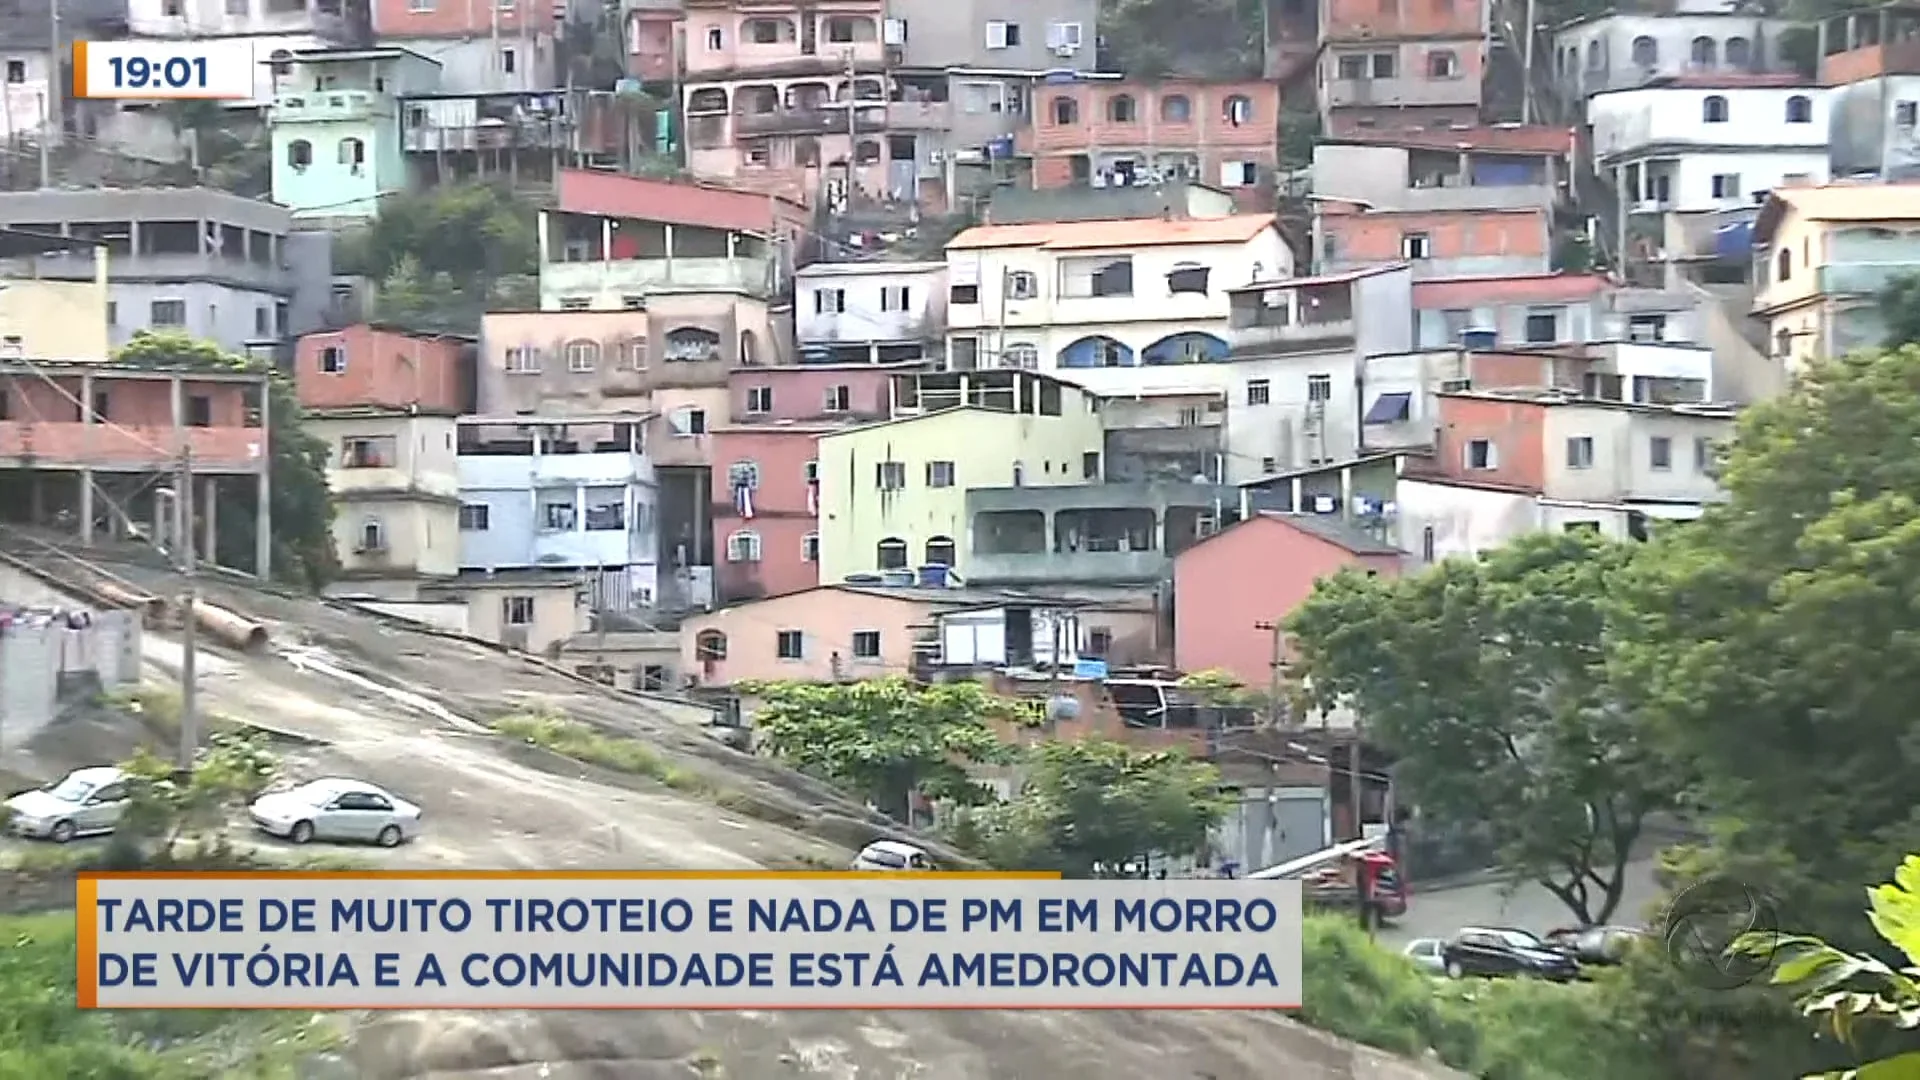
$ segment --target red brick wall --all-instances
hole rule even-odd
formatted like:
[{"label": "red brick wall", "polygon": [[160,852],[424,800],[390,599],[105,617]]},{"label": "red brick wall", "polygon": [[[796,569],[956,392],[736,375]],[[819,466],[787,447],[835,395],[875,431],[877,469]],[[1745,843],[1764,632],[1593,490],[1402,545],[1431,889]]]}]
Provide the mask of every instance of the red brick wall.
[{"label": "red brick wall", "polygon": [[425,11],[415,10],[409,0],[373,0],[371,13],[375,34],[384,37],[459,37],[490,34],[496,25],[503,34],[516,34],[523,30],[551,32],[555,29],[555,5],[534,0],[518,0],[510,7],[494,7],[498,0],[480,0],[472,3],[442,2]]},{"label": "red brick wall", "polygon": [[1342,39],[1457,36],[1476,37],[1483,34],[1482,5],[1476,0],[1320,0],[1320,27],[1323,38]]},{"label": "red brick wall", "polygon": [[[736,368],[728,375],[733,416],[748,424],[785,420],[808,421],[887,417],[889,410],[888,393],[891,371],[870,366],[858,368],[825,365],[792,367]],[[750,413],[748,408],[751,389],[764,388],[772,390],[772,410],[764,414]],[[831,415],[825,411],[827,392],[834,387],[847,388],[848,409]]]},{"label": "red brick wall", "polygon": [[1407,233],[1424,233],[1429,237],[1431,259],[1451,259],[1479,256],[1545,256],[1549,250],[1549,217],[1544,210],[1523,211],[1452,211],[1413,213],[1325,213],[1321,219],[1323,233],[1336,237],[1336,253],[1341,260],[1393,262],[1402,258],[1401,239]]},{"label": "red brick wall", "polygon": [[[1439,399],[1439,422],[1432,468],[1442,475],[1472,482],[1501,484],[1537,491],[1542,490],[1545,476],[1544,443],[1545,407],[1537,403],[1464,397],[1444,396]],[[1466,468],[1466,455],[1470,441],[1487,438],[1495,448],[1495,468],[1482,470]]]},{"label": "red brick wall", "polygon": [[[436,412],[461,412],[464,406],[460,366],[465,344],[457,339],[420,337],[361,325],[342,330],[304,335],[296,346],[295,386],[302,406],[317,409],[369,406],[391,408],[415,407]],[[322,370],[322,355],[332,347],[344,351],[346,370],[334,374]]]}]

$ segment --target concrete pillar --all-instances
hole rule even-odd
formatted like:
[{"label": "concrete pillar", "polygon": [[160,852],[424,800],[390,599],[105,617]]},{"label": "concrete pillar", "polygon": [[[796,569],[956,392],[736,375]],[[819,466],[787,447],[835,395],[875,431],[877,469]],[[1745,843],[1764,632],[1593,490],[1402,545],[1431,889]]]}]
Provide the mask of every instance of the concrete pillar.
[{"label": "concrete pillar", "polygon": [[259,406],[261,427],[256,516],[256,575],[263,580],[271,576],[272,528],[271,494],[272,490],[271,470],[273,457],[271,450],[271,426],[274,421],[270,414],[270,389],[268,383],[262,382]]},{"label": "concrete pillar", "polygon": [[217,565],[217,511],[218,477],[208,476],[203,480],[197,502],[202,514],[203,533],[202,548],[202,558],[207,565]]},{"label": "concrete pillar", "polygon": [[170,377],[170,398],[171,420],[176,450],[184,446],[185,406],[183,378],[177,374]]},{"label": "concrete pillar", "polygon": [[95,511],[94,496],[94,478],[91,468],[82,468],[78,474],[80,489],[80,538],[83,546],[92,546],[94,535],[94,515]]}]

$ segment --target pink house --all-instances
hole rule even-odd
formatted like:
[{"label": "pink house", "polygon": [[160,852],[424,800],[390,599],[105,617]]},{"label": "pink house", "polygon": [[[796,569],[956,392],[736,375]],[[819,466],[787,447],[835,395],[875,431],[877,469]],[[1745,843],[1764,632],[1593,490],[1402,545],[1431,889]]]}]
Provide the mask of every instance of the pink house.
[{"label": "pink house", "polygon": [[907,674],[913,661],[915,636],[931,623],[937,606],[931,599],[901,591],[828,585],[738,605],[684,620],[680,632],[683,669],[703,688],[725,687],[742,681],[827,681]]},{"label": "pink house", "polygon": [[730,415],[739,422],[714,428],[710,437],[714,475],[713,527],[718,559],[715,581],[716,597],[723,603],[786,594],[818,585],[816,438],[847,424],[887,418],[890,376],[901,369],[896,365],[809,365],[794,367],[741,367],[729,373]]},{"label": "pink house", "polygon": [[1174,639],[1176,668],[1189,672],[1222,668],[1250,686],[1265,687],[1272,677],[1273,632],[1258,625],[1280,623],[1307,598],[1317,580],[1348,566],[1360,566],[1375,574],[1399,574],[1404,553],[1335,517],[1261,512],[1214,535],[1174,557]]}]

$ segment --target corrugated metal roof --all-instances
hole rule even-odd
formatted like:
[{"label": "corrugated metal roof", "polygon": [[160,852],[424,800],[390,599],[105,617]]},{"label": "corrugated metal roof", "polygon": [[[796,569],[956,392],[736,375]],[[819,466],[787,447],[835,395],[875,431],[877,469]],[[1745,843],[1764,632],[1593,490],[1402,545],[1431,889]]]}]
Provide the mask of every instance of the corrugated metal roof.
[{"label": "corrugated metal roof", "polygon": [[1275,224],[1270,213],[1207,219],[1172,220],[1140,219],[979,226],[962,232],[947,245],[948,251],[1013,247],[1033,247],[1062,250],[1197,244],[1244,243]]}]

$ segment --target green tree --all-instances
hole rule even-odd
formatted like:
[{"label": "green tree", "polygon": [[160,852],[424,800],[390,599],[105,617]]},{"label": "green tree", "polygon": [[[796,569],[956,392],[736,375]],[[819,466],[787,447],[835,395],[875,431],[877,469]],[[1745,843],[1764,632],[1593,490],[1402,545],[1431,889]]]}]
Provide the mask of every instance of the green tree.
[{"label": "green tree", "polygon": [[1210,832],[1226,814],[1231,802],[1221,793],[1218,772],[1210,765],[1191,761],[1179,752],[1137,753],[1119,742],[1096,740],[1043,742],[1027,753],[1025,783],[1009,802],[986,806],[967,814],[957,832],[992,865],[1006,869],[1049,869],[1071,877],[1092,877],[1096,865],[1115,866],[1152,854],[1179,857],[1205,855]]},{"label": "green tree", "polygon": [[1844,948],[1869,952],[1876,944],[1858,917],[1857,889],[1903,857],[1920,831],[1920,787],[1914,784],[1913,763],[1920,739],[1912,703],[1920,698],[1920,607],[1912,599],[1920,558],[1920,346],[1811,363],[1786,395],[1745,411],[1719,468],[1725,499],[1692,528],[1677,530],[1655,544],[1619,582],[1625,611],[1612,652],[1616,684],[1637,691],[1636,708],[1664,750],[1693,777],[1714,833],[1712,872],[1735,876],[1772,896],[1808,930]]},{"label": "green tree", "polygon": [[1102,0],[1100,7],[1100,69],[1126,72],[1130,77],[1151,79],[1173,74],[1228,78],[1258,78],[1264,62],[1264,0]]},{"label": "green tree", "polygon": [[1901,275],[1890,280],[1876,298],[1878,311],[1887,329],[1883,345],[1891,350],[1905,345],[1920,345],[1920,275]]},{"label": "green tree", "polygon": [[211,736],[184,777],[172,762],[161,758],[143,748],[120,767],[129,777],[129,805],[117,829],[116,842],[140,845],[152,842],[163,859],[172,854],[178,842],[220,831],[232,809],[259,796],[278,774],[278,761],[256,734],[217,733]]},{"label": "green tree", "polygon": [[[269,375],[269,435],[274,577],[317,588],[330,579],[337,566],[330,533],[334,509],[325,474],[329,448],[304,428],[302,410],[291,380],[268,365],[227,353],[215,344],[179,333],[142,331],[113,355],[114,362],[158,370],[201,371],[248,371]],[[258,509],[254,496],[229,483],[222,492],[218,512],[217,556],[222,566],[250,567],[254,560],[254,523]]]},{"label": "green tree", "polygon": [[366,275],[380,284],[375,313],[382,319],[428,332],[477,332],[480,320],[504,280],[538,274],[538,210],[503,187],[466,181],[398,194],[383,200],[374,224],[345,243],[337,260],[342,272]]},{"label": "green tree", "polygon": [[759,699],[753,723],[765,746],[775,756],[846,789],[897,820],[907,823],[913,794],[968,806],[991,798],[990,790],[972,781],[967,765],[1004,762],[1011,754],[992,722],[1030,724],[1037,719],[1033,704],[995,696],[975,682],[957,682],[923,686],[898,677],[850,683],[821,684],[793,682],[757,683],[741,687],[742,694]]},{"label": "green tree", "polygon": [[[1750,933],[1734,943],[1734,951],[1773,961],[1772,984],[1792,989],[1801,1012],[1817,1020],[1824,1032],[1843,1044],[1857,1046],[1863,1026],[1888,1026],[1902,1033],[1920,1032],[1920,855],[1908,855],[1896,871],[1894,882],[1869,889],[1868,919],[1882,940],[1905,958],[1899,968],[1870,955],[1848,953],[1814,936],[1792,936],[1781,940],[1771,933]],[[1909,1049],[1859,1067],[1823,1073],[1819,1080],[1920,1080],[1920,1049]]]},{"label": "green tree", "polygon": [[1579,533],[1529,535],[1476,561],[1453,560],[1407,578],[1373,577],[1349,571],[1322,582],[1289,623],[1299,650],[1296,674],[1312,705],[1348,704],[1363,718],[1368,732],[1402,755],[1398,771],[1422,812],[1449,824],[1481,827],[1495,840],[1504,866],[1545,886],[1584,924],[1607,920],[1619,903],[1625,867],[1646,815],[1672,801],[1668,773],[1610,687],[1602,648],[1610,591],[1630,557],[1628,547]]}]

